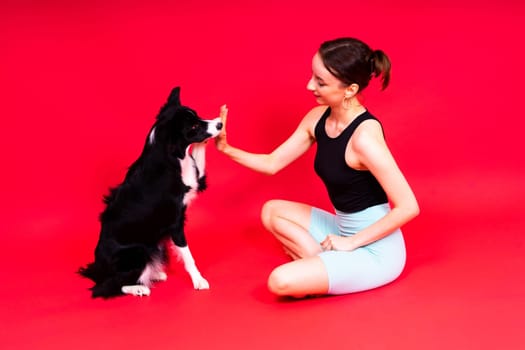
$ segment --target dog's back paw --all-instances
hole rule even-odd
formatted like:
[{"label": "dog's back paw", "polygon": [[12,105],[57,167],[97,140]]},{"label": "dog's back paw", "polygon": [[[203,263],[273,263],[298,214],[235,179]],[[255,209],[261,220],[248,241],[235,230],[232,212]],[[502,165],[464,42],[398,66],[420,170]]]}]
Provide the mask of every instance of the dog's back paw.
[{"label": "dog's back paw", "polygon": [[163,282],[167,281],[168,277],[166,273],[161,271],[158,272],[152,276],[152,281],[157,282]]},{"label": "dog's back paw", "polygon": [[146,286],[142,285],[134,285],[132,286],[123,286],[121,290],[123,292],[121,293],[137,296],[149,296],[151,293],[150,289]]}]

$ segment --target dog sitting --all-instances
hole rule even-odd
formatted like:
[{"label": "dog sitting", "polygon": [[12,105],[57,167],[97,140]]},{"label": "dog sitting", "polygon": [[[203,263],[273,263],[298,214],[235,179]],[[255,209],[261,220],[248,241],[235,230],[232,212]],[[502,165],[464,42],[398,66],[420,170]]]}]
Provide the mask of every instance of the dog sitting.
[{"label": "dog sitting", "polygon": [[104,197],[105,209],[100,215],[101,229],[99,238],[94,254],[94,262],[78,270],[81,275],[94,281],[95,285],[91,288],[92,296],[107,298],[124,294],[141,295],[150,295],[150,288],[153,282],[166,280],[167,276],[163,269],[169,256],[168,251],[172,240],[176,250],[182,259],[185,269],[190,274],[194,289],[209,289],[209,284],[197,268],[187,243],[184,230],[186,208],[199,192],[206,188],[205,165],[205,142],[210,138],[217,136],[222,128],[222,124],[219,118],[208,121],[202,120],[195,111],[180,104],[180,87],[172,89],[167,101],[160,111],[148,135],[141,155],[130,167],[122,183],[113,189]]}]

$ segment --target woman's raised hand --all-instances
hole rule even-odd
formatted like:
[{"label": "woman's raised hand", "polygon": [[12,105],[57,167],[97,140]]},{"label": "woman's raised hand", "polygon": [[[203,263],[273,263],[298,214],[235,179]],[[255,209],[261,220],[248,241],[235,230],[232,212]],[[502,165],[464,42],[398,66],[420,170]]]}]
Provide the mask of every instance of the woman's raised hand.
[{"label": "woman's raised hand", "polygon": [[226,105],[222,105],[220,108],[220,114],[219,116],[223,125],[221,131],[218,136],[215,137],[215,143],[218,150],[222,152],[228,146],[226,134],[226,125],[227,119],[228,109]]}]

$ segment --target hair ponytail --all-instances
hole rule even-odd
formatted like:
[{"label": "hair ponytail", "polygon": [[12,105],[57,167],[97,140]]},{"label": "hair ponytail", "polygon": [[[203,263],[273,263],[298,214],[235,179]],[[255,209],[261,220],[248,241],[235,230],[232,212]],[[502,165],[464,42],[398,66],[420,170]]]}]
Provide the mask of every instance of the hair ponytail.
[{"label": "hair ponytail", "polygon": [[372,77],[381,77],[382,91],[388,86],[390,79],[391,64],[387,55],[382,50],[373,50],[366,44],[360,40],[353,38],[339,38],[322,43],[318,51],[326,68],[337,78],[346,85],[350,85],[354,83],[358,84],[360,92],[367,87]]},{"label": "hair ponytail", "polygon": [[374,50],[370,56],[370,60],[372,75],[374,77],[381,77],[381,85],[383,91],[389,84],[390,80],[391,64],[390,60],[386,54],[381,50]]}]

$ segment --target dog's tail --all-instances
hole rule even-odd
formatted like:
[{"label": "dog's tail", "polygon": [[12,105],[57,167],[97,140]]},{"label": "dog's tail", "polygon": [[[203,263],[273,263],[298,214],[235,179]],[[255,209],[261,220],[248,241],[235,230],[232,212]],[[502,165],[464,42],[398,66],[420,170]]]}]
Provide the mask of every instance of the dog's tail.
[{"label": "dog's tail", "polygon": [[99,266],[101,265],[94,262],[84,267],[79,268],[78,273],[82,276],[90,279],[96,282],[94,286],[90,288],[93,298],[99,297],[106,298],[122,294],[120,286],[117,279],[108,275],[108,271],[106,271]]},{"label": "dog's tail", "polygon": [[105,276],[104,269],[100,269],[100,265],[93,262],[84,267],[80,267],[77,272],[79,274],[84,277],[88,278],[94,281],[94,282],[98,282],[104,279],[104,274]]}]

